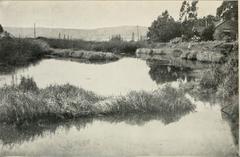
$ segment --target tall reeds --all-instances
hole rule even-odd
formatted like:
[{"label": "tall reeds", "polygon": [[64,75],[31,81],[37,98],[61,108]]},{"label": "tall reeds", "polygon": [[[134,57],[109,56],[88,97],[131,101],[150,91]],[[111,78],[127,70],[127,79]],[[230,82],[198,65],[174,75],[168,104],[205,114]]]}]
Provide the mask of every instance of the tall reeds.
[{"label": "tall reeds", "polygon": [[[55,85],[42,89],[38,89],[33,82],[33,80],[26,77],[23,84],[27,86],[24,89],[22,83],[18,86],[6,86],[0,89],[0,121],[8,123],[15,123],[21,125],[22,123],[35,121],[42,118],[65,119],[80,117],[84,117],[104,115],[122,115],[132,113],[152,113],[173,114],[179,112],[187,113],[193,111],[195,107],[185,96],[182,90],[179,90],[169,86],[150,92],[139,91],[139,92],[133,91],[124,96],[106,97],[102,97],[95,94],[94,93],[68,84],[64,85]],[[33,85],[30,89],[29,85]]]}]

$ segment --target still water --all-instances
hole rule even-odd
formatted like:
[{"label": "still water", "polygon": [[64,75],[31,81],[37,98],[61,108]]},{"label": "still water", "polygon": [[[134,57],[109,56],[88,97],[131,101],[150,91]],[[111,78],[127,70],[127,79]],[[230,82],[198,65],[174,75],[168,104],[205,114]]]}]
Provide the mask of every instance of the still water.
[{"label": "still water", "polygon": [[[19,129],[9,126],[0,125],[0,155],[54,156],[94,156],[98,157],[115,156],[119,157],[124,156],[197,156],[220,157],[230,157],[235,155],[236,150],[229,126],[225,120],[223,120],[219,105],[214,104],[207,102],[199,102],[190,97],[188,98],[197,106],[196,111],[186,115],[179,113],[172,115],[131,115],[124,117],[104,117],[96,119],[86,118],[62,123],[46,124]],[[62,84],[69,83],[97,93],[104,96],[124,94],[132,90],[139,90],[152,91],[167,82],[171,82],[175,83],[179,80],[191,80],[191,69],[185,69],[159,63],[132,58],[124,58],[118,61],[105,64],[89,64],[66,60],[46,59],[41,61],[39,64],[22,69],[16,70],[14,74],[6,74],[0,76],[0,81],[1,85],[15,83],[19,82],[20,76],[28,76],[33,77],[39,87],[43,88],[51,84]]]}]

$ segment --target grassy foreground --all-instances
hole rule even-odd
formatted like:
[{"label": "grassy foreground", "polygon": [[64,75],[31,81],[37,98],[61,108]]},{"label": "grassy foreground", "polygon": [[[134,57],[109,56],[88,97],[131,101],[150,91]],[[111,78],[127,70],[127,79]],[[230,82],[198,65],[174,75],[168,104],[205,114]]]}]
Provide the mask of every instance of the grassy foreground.
[{"label": "grassy foreground", "polygon": [[12,86],[6,86],[0,89],[0,122],[11,123],[19,125],[24,124],[46,118],[49,119],[67,119],[79,117],[88,117],[114,115],[122,115],[132,113],[144,114],[145,113],[156,113],[171,114],[179,112],[187,113],[193,111],[195,107],[185,96],[185,95],[182,91],[166,85],[164,88],[156,90],[151,93],[142,91],[138,92],[133,91],[124,96],[108,97],[102,97],[81,88],[75,87],[68,84],[60,86],[56,85],[41,89],[38,88],[33,80],[26,78],[21,81],[20,85],[14,87]]}]

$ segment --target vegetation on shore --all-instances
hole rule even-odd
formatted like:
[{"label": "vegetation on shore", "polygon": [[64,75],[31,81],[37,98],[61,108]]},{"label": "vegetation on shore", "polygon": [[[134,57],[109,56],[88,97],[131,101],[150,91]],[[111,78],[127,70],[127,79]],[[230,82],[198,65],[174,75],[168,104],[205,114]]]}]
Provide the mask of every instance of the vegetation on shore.
[{"label": "vegetation on shore", "polygon": [[0,63],[13,66],[18,65],[24,65],[39,59],[49,52],[49,48],[48,45],[40,40],[31,39],[25,38],[24,39],[20,38],[19,39],[15,38],[1,38],[0,41]]},{"label": "vegetation on shore", "polygon": [[30,78],[23,78],[18,86],[5,86],[0,89],[0,122],[12,123],[20,125],[36,121],[43,118],[54,119],[58,119],[62,120],[67,119],[81,117],[91,117],[103,115],[124,115],[132,113],[140,114],[153,113],[171,114],[177,112],[189,113],[195,109],[195,105],[193,104],[187,99],[182,91],[169,86],[156,90],[151,93],[142,91],[138,92],[133,91],[124,96],[108,97],[102,97],[81,88],[75,87],[68,84],[62,86],[58,85],[50,86],[46,88],[42,89],[37,88],[35,82]]},{"label": "vegetation on shore", "polygon": [[193,96],[199,99],[204,100],[208,100],[216,96],[221,103],[222,107],[222,114],[224,114],[230,125],[234,139],[234,143],[238,145],[239,133],[239,102],[238,104],[239,96],[238,84],[239,79],[238,62],[238,45],[236,44],[226,59],[227,61],[223,64],[214,65],[211,69],[205,71],[199,81],[195,81],[194,83],[187,83],[183,88],[189,93],[193,94]]},{"label": "vegetation on shore", "polygon": [[162,56],[159,58],[166,59],[173,61],[179,59],[209,63],[222,63],[226,62],[227,58],[231,52],[233,48],[237,43],[238,42],[229,42],[227,43],[223,41],[203,41],[201,42],[190,42],[172,43],[168,43],[164,45],[156,45],[155,48],[138,48],[136,51],[136,55],[137,57],[141,57],[143,55],[147,55],[154,56],[152,55]]},{"label": "vegetation on shore", "polygon": [[135,55],[135,52],[137,48],[144,47],[148,44],[147,43],[143,41],[137,41],[139,42],[132,41],[114,40],[100,42],[92,41],[86,41],[79,39],[70,40],[64,39],[59,39],[41,38],[45,41],[50,45],[50,47],[58,49],[64,49],[83,50],[92,51],[111,52],[117,54],[124,53],[130,55]]}]

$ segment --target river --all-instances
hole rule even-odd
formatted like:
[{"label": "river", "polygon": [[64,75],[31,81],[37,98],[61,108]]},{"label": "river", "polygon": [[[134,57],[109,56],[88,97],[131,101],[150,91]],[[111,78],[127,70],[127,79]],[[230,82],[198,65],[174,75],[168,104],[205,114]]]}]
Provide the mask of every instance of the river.
[{"label": "river", "polygon": [[[17,156],[92,156],[100,157],[115,156],[194,156],[221,157],[230,157],[235,155],[236,150],[228,123],[224,120],[220,109],[220,105],[209,102],[201,102],[189,96],[189,99],[197,106],[196,111],[183,116],[180,112],[170,116],[160,115],[130,115],[126,117],[118,117],[86,118],[65,122],[60,122],[53,124],[45,124],[42,126],[34,126],[22,129],[18,129],[10,126],[0,126],[0,155]],[[18,84],[21,76],[26,76],[33,77],[39,87],[43,88],[51,84],[64,84],[68,83],[72,85],[78,86],[104,96],[119,95],[124,95],[133,90],[138,91],[142,90],[147,91],[151,91],[166,83],[178,84],[179,81],[188,81],[194,79],[191,69],[162,64],[158,62],[147,61],[135,58],[123,58],[118,61],[102,64],[91,64],[68,60],[50,59],[44,59],[37,64],[16,70],[10,74],[0,74],[0,86],[7,84]]]}]

